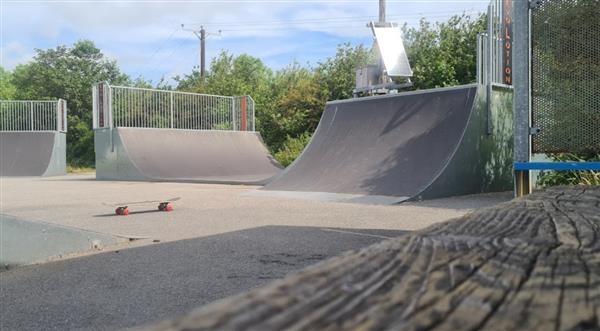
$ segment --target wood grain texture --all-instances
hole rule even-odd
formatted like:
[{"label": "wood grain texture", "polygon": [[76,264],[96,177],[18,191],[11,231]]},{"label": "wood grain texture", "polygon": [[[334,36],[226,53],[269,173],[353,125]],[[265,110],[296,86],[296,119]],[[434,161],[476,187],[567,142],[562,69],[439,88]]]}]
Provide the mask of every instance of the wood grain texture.
[{"label": "wood grain texture", "polygon": [[317,264],[302,272],[258,289],[201,308],[180,319],[163,322],[146,329],[156,330],[445,330],[600,330],[600,187],[562,187],[543,191],[490,208],[478,210],[464,217],[437,225]]}]

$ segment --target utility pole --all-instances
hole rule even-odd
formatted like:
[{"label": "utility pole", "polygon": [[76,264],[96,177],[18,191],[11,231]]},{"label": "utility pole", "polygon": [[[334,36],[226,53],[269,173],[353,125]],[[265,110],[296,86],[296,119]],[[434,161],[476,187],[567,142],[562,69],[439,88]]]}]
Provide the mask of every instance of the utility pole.
[{"label": "utility pole", "polygon": [[194,31],[194,34],[199,38],[200,42],[200,69],[201,79],[204,80],[205,76],[205,44],[206,34],[205,30],[202,25],[198,34],[198,31]]},{"label": "utility pole", "polygon": [[383,25],[385,24],[385,15],[386,17],[385,10],[385,0],[379,0],[379,23]]},{"label": "utility pole", "polygon": [[[205,48],[205,43],[207,35],[206,31],[202,25],[199,30],[187,29],[184,28],[184,24],[182,24],[182,29],[186,31],[190,31],[194,33],[195,36],[199,38],[200,44],[200,72],[201,80],[204,81],[205,77],[205,55],[206,51]],[[219,29],[218,34],[222,33]]]},{"label": "utility pole", "polygon": [[[384,65],[382,54],[380,54],[379,63],[380,70],[379,83],[384,83],[382,84],[388,83],[392,80],[388,78],[385,73],[385,63]],[[384,27],[386,26],[385,19],[385,0],[379,0],[379,21],[377,25],[380,27]]]}]

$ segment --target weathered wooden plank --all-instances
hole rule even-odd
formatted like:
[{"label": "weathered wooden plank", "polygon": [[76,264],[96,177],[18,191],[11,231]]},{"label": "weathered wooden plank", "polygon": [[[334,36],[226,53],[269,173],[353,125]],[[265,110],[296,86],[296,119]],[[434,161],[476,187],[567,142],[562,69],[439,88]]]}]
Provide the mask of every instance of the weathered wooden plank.
[{"label": "weathered wooden plank", "polygon": [[600,330],[600,187],[562,187],[540,192],[494,207],[480,210],[463,217],[323,262],[302,272],[253,291],[206,306],[182,318],[152,326],[151,330],[461,330]]}]

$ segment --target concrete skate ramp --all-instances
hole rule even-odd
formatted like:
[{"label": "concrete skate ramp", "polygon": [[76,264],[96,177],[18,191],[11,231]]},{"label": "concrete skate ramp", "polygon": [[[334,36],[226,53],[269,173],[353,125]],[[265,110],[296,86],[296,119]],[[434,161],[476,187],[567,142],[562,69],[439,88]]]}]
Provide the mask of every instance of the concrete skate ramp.
[{"label": "concrete skate ramp", "polygon": [[21,131],[16,132],[6,131],[0,132],[0,176],[47,176],[62,175],[66,174],[66,136],[64,133],[51,131],[33,131],[29,132]]},{"label": "concrete skate ramp", "polygon": [[96,249],[101,249],[106,246],[129,241],[128,237],[118,237],[112,235],[37,221],[24,219],[0,213],[0,226],[2,230],[2,239],[0,243],[0,270],[33,263],[44,262],[52,258],[62,257],[68,254],[80,253]]},{"label": "concrete skate ramp", "polygon": [[311,141],[299,158],[278,177],[256,193],[260,195],[274,195],[333,201],[385,204],[396,203],[410,199],[422,199],[482,192],[489,190],[510,189],[510,162],[490,166],[503,167],[501,176],[489,180],[484,173],[486,158],[480,154],[493,152],[493,148],[482,146],[485,136],[484,89],[473,84],[459,87],[410,92],[394,95],[362,98],[328,103]]},{"label": "concrete skate ramp", "polygon": [[262,184],[280,172],[281,166],[271,157],[258,132],[181,130],[136,128],[97,129],[95,133],[96,145],[96,179],[127,180],[173,181],[216,183]]}]

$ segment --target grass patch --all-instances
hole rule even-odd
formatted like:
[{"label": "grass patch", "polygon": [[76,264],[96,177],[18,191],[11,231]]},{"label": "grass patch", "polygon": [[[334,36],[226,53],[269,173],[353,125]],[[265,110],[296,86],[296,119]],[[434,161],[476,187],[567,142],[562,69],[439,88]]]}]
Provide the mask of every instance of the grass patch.
[{"label": "grass patch", "polygon": [[288,136],[281,149],[274,154],[275,159],[283,166],[287,166],[293,162],[302,152],[306,146],[310,141],[312,135],[308,132],[304,132],[300,137],[296,138],[292,138]]},{"label": "grass patch", "polygon": [[67,165],[67,173],[72,174],[80,174],[93,173],[95,172],[95,168],[89,167],[85,167],[77,166]]}]

